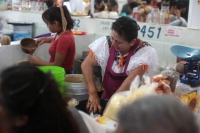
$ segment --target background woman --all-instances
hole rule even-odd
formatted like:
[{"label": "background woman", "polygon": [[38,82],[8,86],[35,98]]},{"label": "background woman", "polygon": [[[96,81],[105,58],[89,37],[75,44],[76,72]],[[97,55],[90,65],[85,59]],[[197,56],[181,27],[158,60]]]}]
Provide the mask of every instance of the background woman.
[{"label": "background woman", "polygon": [[101,109],[99,102],[99,98],[97,94],[97,90],[94,83],[93,72],[93,67],[98,64],[100,65],[102,69],[104,94],[103,92],[102,98],[109,99],[114,93],[124,91],[129,89],[131,83],[135,77],[135,76],[139,75],[141,77],[146,71],[150,76],[156,68],[157,64],[157,54],[154,48],[151,47],[151,45],[144,41],[137,38],[138,36],[138,30],[140,29],[137,23],[128,17],[120,17],[113,23],[112,27],[111,38],[109,36],[105,37],[105,36],[98,39],[88,46],[91,50],[91,54],[87,56],[81,66],[83,74],[85,78],[86,83],[89,94],[89,98],[87,106],[90,112],[92,111],[96,112],[97,110],[100,111]]},{"label": "background woman", "polygon": [[34,56],[29,56],[29,59],[30,63],[37,65],[44,66],[60,66],[64,68],[67,74],[70,74],[75,73],[73,66],[74,65],[75,49],[75,43],[74,36],[71,30],[73,27],[73,21],[66,6],[63,6],[59,7],[52,7],[46,10],[42,15],[42,17],[47,26],[51,32],[56,33],[55,37],[49,37],[41,38],[37,39],[38,46],[44,43],[50,43],[49,53],[51,57],[49,62],[44,61],[39,58],[40,57]]},{"label": "background woman", "polygon": [[100,12],[108,9],[105,8],[107,8],[104,3],[104,0],[95,0],[95,6],[94,4],[95,14],[96,12]]}]

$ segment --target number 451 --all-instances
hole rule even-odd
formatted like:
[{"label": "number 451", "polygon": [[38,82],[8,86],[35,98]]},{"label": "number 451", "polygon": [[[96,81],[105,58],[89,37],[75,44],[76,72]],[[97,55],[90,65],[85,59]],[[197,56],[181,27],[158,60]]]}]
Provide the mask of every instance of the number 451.
[{"label": "number 451", "polygon": [[[154,36],[154,31],[155,27],[149,27],[147,36],[150,38],[153,38]],[[143,37],[145,36],[146,32],[146,26],[144,25],[140,31],[141,32]],[[160,36],[160,33],[162,28],[160,26],[158,29],[157,40]]]}]

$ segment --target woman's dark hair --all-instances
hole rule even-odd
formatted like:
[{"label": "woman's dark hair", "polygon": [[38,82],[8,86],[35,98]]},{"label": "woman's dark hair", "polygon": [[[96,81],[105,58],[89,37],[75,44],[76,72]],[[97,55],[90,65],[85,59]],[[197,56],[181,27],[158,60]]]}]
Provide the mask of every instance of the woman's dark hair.
[{"label": "woman's dark hair", "polygon": [[172,6],[176,7],[177,5],[177,4],[176,0],[169,0],[169,4],[170,4],[169,8],[174,7]]},{"label": "woman's dark hair", "polygon": [[147,2],[146,3],[146,4],[150,5],[152,0],[142,0]]},{"label": "woman's dark hair", "polygon": [[177,9],[179,9],[179,10],[187,7],[186,6],[184,3],[180,2],[178,2],[177,5]]},{"label": "woman's dark hair", "polygon": [[124,106],[118,113],[119,125],[126,133],[198,133],[198,127],[193,114],[188,108],[179,101],[173,97],[168,95],[160,95],[158,96],[150,96],[139,99],[132,103]]},{"label": "woman's dark hair", "polygon": [[67,110],[65,101],[63,99],[58,89],[58,85],[49,73],[45,74],[36,67],[31,65],[23,65],[19,66],[14,66],[6,69],[0,74],[1,79],[0,86],[0,98],[2,106],[4,107],[7,113],[10,118],[14,118],[15,116],[26,115],[29,117],[28,122],[24,126],[20,127],[14,127],[14,132],[17,133],[79,133],[78,128],[76,122],[71,113]]},{"label": "woman's dark hair", "polygon": [[104,0],[95,0],[95,5],[98,4],[96,5],[102,4],[100,3]]},{"label": "woman's dark hair", "polygon": [[[96,10],[96,6],[102,4],[100,3],[104,0],[95,0],[94,7]],[[105,6],[104,4],[99,10],[102,11],[104,10]]]},{"label": "woman's dark hair", "polygon": [[135,21],[128,17],[122,17],[118,18],[114,23],[113,21],[112,27],[111,29],[118,33],[121,36],[128,42],[131,42],[132,40],[137,38],[138,36],[138,30],[140,30],[140,28],[136,21]]},{"label": "woman's dark hair", "polygon": [[132,10],[134,9],[132,8],[138,7],[140,4],[136,2],[131,2],[129,5],[129,6],[131,9]]},{"label": "woman's dark hair", "polygon": [[[42,19],[45,21],[47,21],[51,23],[52,24],[55,22],[53,21],[58,21],[61,25],[62,27],[62,21],[61,12],[59,7],[52,7],[48,9],[42,14]],[[70,30],[73,29],[74,22],[73,21],[69,12],[66,6],[62,6],[63,8],[65,18],[67,22],[66,30]]]},{"label": "woman's dark hair", "polygon": [[109,4],[111,4],[111,8],[115,6],[118,6],[118,3],[115,1],[113,1]]},{"label": "woman's dark hair", "polygon": [[46,0],[45,2],[48,8],[55,6],[54,5],[54,0]]},{"label": "woman's dark hair", "polygon": [[118,6],[118,4],[116,0],[110,0],[108,5],[109,9],[109,11],[112,11],[112,7],[117,6]]}]

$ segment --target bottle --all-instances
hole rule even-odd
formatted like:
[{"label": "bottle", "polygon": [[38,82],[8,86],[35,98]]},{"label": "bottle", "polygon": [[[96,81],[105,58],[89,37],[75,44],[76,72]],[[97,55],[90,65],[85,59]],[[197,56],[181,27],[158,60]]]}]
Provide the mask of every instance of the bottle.
[{"label": "bottle", "polygon": [[159,20],[160,16],[158,7],[153,7],[152,12],[152,23],[158,24],[159,22]]},{"label": "bottle", "polygon": [[140,21],[140,17],[138,9],[138,7],[134,7],[136,8],[133,8],[132,14],[133,18],[135,18],[139,23]]},{"label": "bottle", "polygon": [[169,3],[167,2],[163,2],[161,5],[160,18],[160,24],[169,24]]},{"label": "bottle", "polygon": [[152,22],[153,18],[153,11],[151,10],[148,14],[146,19],[146,23],[152,23],[153,21]]}]

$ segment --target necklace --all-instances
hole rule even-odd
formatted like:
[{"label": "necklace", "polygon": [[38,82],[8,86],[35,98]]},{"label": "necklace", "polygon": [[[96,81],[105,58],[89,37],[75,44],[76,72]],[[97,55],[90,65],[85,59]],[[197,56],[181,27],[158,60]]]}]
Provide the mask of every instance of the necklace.
[{"label": "necklace", "polygon": [[58,32],[57,32],[55,40],[56,40],[61,36],[58,34],[62,33],[63,30],[62,30]]},{"label": "necklace", "polygon": [[64,30],[60,30],[62,31],[57,32],[57,36],[58,35]]}]

